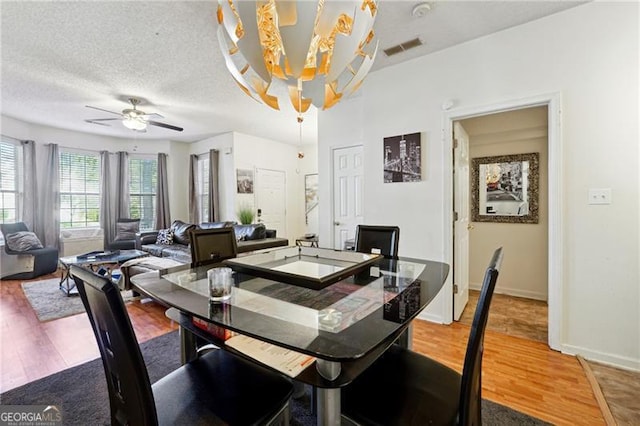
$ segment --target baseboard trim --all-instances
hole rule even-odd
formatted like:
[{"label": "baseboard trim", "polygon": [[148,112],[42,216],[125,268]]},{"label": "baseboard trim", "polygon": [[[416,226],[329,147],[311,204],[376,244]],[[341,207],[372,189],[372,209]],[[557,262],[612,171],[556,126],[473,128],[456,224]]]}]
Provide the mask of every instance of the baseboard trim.
[{"label": "baseboard trim", "polygon": [[442,316],[433,314],[431,313],[423,312],[417,316],[417,319],[419,319],[439,324],[445,324],[444,319]]},{"label": "baseboard trim", "polygon": [[566,344],[562,344],[562,353],[573,355],[579,355],[588,360],[598,362],[619,368],[636,372],[640,372],[640,359],[635,359],[611,354],[592,350],[577,346]]},{"label": "baseboard trim", "polygon": [[[501,294],[518,297],[537,300],[545,301],[549,300],[547,294],[543,293],[525,290],[506,287],[496,287],[494,291],[497,294]],[[470,289],[480,291],[481,287],[481,283],[470,283],[469,286]]]}]

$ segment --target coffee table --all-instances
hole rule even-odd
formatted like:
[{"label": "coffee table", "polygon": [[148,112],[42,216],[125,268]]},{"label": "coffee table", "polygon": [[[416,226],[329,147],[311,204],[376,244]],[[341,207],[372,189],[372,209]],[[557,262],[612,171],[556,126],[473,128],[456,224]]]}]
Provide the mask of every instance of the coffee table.
[{"label": "coffee table", "polygon": [[[70,281],[70,267],[73,265],[84,266],[88,266],[95,271],[105,265],[121,264],[132,259],[148,256],[149,253],[139,250],[114,250],[116,251],[101,252],[103,251],[92,252],[74,256],[62,257],[58,259],[63,269],[61,280],[59,286],[62,291],[68,296],[77,294],[77,289],[73,280]],[[107,265],[105,268],[109,278],[111,278],[112,268]]]}]

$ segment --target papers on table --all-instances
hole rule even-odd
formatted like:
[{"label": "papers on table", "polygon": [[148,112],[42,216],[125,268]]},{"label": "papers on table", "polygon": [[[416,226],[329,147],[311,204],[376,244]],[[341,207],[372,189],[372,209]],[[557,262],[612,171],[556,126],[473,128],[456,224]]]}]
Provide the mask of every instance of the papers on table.
[{"label": "papers on table", "polygon": [[268,365],[286,375],[293,377],[298,376],[301,372],[315,361],[314,357],[296,352],[243,335],[236,335],[227,340],[225,344],[251,357],[264,364]]}]

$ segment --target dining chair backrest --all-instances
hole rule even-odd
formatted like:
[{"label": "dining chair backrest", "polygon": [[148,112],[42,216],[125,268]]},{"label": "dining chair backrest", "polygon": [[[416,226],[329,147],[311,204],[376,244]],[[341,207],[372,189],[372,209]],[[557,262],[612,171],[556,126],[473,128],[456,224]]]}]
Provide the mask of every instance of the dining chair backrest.
[{"label": "dining chair backrest", "polygon": [[481,371],[484,337],[489,313],[489,309],[502,261],[502,247],[499,247],[494,253],[484,276],[482,288],[477,304],[469,336],[463,369],[462,380],[461,382],[458,425],[481,425]]},{"label": "dining chair backrest", "polygon": [[71,272],[86,310],[99,347],[107,381],[111,413],[112,424],[147,425],[154,425],[158,423],[153,394],[147,370],[139,348],[131,322],[118,288],[109,278],[101,276],[79,266],[71,266]]},{"label": "dining chair backrest", "polygon": [[399,235],[400,229],[396,226],[384,226],[362,225],[358,225],[356,229],[356,236],[355,251],[365,253],[371,253],[373,252],[381,254],[386,257],[394,258],[398,256],[398,251]]},{"label": "dining chair backrest", "polygon": [[219,263],[226,259],[237,257],[237,244],[234,229],[233,227],[222,227],[224,228],[204,229],[194,229],[190,230],[190,247],[193,266],[199,266],[208,264]]}]

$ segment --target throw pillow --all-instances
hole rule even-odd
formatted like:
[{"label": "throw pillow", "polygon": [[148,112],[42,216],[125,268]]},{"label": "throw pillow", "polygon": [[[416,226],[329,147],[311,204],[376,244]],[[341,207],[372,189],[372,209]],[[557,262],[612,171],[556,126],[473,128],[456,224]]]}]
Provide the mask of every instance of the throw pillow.
[{"label": "throw pillow", "polygon": [[158,231],[157,239],[156,240],[156,244],[167,245],[172,245],[173,243],[173,233],[171,229],[163,229]]},{"label": "throw pillow", "polygon": [[132,240],[136,238],[135,233],[139,232],[139,228],[140,222],[138,221],[133,221],[129,222],[116,222],[116,234],[115,241]]},{"label": "throw pillow", "polygon": [[23,252],[35,249],[40,249],[44,247],[38,238],[33,232],[22,231],[6,235],[6,241],[7,247],[11,250],[17,252]]}]

